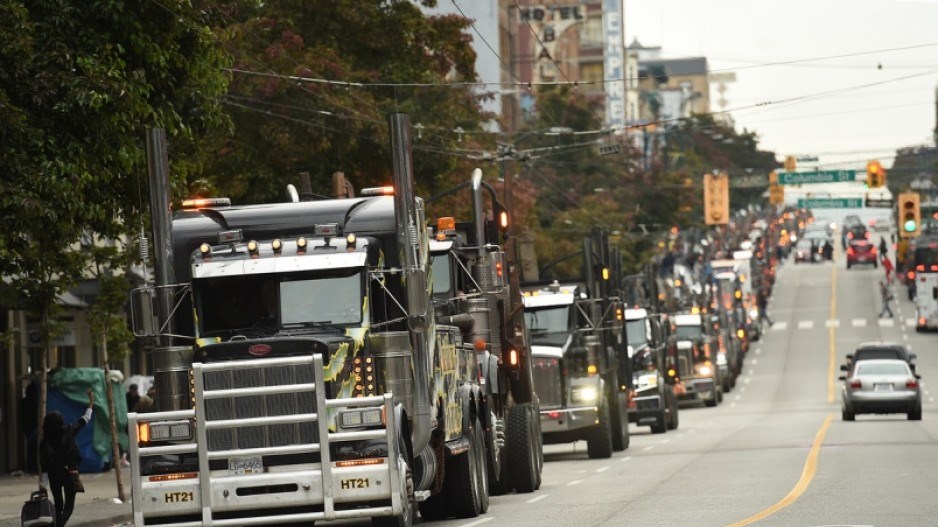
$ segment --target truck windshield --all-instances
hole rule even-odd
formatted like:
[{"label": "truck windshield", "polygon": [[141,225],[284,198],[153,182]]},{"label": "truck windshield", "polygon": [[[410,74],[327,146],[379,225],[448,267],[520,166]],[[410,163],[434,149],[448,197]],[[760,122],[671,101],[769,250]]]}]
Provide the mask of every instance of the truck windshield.
[{"label": "truck windshield", "polygon": [[356,324],[361,322],[364,299],[362,277],[360,269],[341,269],[337,270],[284,274],[268,274],[209,278],[192,282],[197,310],[201,336],[219,336],[242,330],[271,331],[307,324]]},{"label": "truck windshield", "polygon": [[556,306],[552,307],[533,309],[526,309],[524,313],[525,321],[528,328],[532,333],[566,333],[569,328],[569,306]]},{"label": "truck windshield", "polygon": [[702,335],[702,328],[698,325],[677,325],[675,334],[678,340],[695,340]]},{"label": "truck windshield", "polygon": [[627,344],[631,346],[637,347],[646,343],[647,341],[647,337],[645,323],[644,319],[639,319],[637,320],[632,320],[626,321]]}]

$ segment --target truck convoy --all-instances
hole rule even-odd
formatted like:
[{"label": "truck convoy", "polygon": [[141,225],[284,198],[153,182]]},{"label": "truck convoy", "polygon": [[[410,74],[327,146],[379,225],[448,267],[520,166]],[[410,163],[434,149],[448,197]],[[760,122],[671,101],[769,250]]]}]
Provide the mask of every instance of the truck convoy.
[{"label": "truck convoy", "polygon": [[[510,256],[518,251],[506,251],[501,241],[502,235],[508,228],[508,215],[496,198],[494,189],[482,182],[482,170],[475,169],[470,182],[443,193],[439,197],[467,188],[471,191],[473,216],[472,223],[456,223],[453,217],[443,217],[437,222],[436,235],[430,242],[434,308],[438,323],[460,327],[463,344],[470,347],[478,358],[483,398],[478,405],[480,422],[484,429],[489,488],[492,494],[501,494],[514,489],[520,492],[532,492],[539,487],[543,460],[538,402],[533,387],[532,364],[516,262]],[[491,219],[486,219],[483,189],[490,195],[493,214]]]},{"label": "truck convoy", "polygon": [[[466,345],[461,327],[434,316],[429,244],[422,200],[414,195],[408,116],[394,113],[389,119],[392,142],[394,185],[356,198],[238,206],[220,200],[193,202],[164,222],[156,211],[169,211],[167,180],[155,183],[154,223],[157,229],[157,284],[142,291],[159,315],[160,345],[151,352],[158,395],[156,413],[129,415],[133,470],[133,519],[135,525],[260,525],[371,517],[375,525],[410,525],[415,521],[417,506],[425,519],[475,516],[487,510],[489,463],[485,446],[487,430],[494,433],[473,345]],[[534,400],[512,392],[523,411],[531,413]],[[505,342],[521,354],[513,334]]]},{"label": "truck convoy", "polygon": [[632,388],[632,377],[625,339],[623,305],[620,299],[621,287],[621,267],[618,251],[609,247],[607,232],[597,229],[583,241],[582,280],[528,284],[524,288],[524,318],[531,336],[534,384],[540,403],[540,419],[544,442],[549,444],[586,440],[589,458],[609,458],[613,452],[627,448],[629,443],[628,416],[629,395]]}]

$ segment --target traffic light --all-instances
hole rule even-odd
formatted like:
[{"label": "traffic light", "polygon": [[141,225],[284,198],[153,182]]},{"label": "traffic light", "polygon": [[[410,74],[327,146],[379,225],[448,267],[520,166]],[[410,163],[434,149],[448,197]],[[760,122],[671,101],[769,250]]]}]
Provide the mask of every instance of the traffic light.
[{"label": "traffic light", "polygon": [[718,224],[723,225],[727,224],[729,219],[729,182],[727,174],[723,173],[718,175],[704,174],[704,207],[705,223],[708,225],[714,225]]},{"label": "traffic light", "polygon": [[920,196],[918,192],[905,192],[898,195],[898,213],[899,233],[901,238],[909,238],[919,236],[921,229]]},{"label": "traffic light", "polygon": [[886,186],[886,174],[885,170],[877,160],[867,162],[867,184],[869,188],[876,188]]}]

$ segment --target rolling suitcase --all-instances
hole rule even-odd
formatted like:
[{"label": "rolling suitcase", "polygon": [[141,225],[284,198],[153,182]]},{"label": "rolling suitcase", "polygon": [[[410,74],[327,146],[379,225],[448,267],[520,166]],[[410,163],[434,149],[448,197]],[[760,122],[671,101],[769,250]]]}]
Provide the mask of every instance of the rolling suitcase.
[{"label": "rolling suitcase", "polygon": [[55,512],[53,504],[47,495],[45,488],[31,493],[30,499],[24,503],[21,514],[21,521],[22,527],[54,527],[55,523]]}]

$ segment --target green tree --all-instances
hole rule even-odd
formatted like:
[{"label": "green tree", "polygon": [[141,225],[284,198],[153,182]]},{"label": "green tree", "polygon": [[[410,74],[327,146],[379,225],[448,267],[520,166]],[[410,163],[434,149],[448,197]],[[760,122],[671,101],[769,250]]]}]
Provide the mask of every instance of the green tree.
[{"label": "green tree", "polygon": [[148,126],[164,126],[173,140],[175,176],[182,178],[197,167],[191,157],[202,135],[228,123],[217,101],[228,85],[222,68],[229,63],[218,37],[207,28],[218,2],[198,2],[90,0],[84,2],[0,0],[0,109],[0,217],[11,219],[0,233],[0,273],[8,282],[3,292],[3,305],[26,310],[40,319],[42,340],[40,418],[44,409],[48,347],[56,332],[57,299],[89,271],[89,254],[76,243],[83,237],[117,239],[138,225],[140,175],[146,171],[143,131]]},{"label": "green tree", "polygon": [[[414,126],[415,179],[423,196],[451,186],[447,176],[457,171],[456,149],[465,147],[471,139],[453,130],[478,131],[482,118],[478,95],[464,87],[441,85],[453,81],[475,81],[474,60],[467,20],[452,16],[426,16],[415,3],[374,0],[288,0],[264,3],[233,14],[231,47],[235,60],[232,82],[224,101],[234,124],[234,134],[216,136],[205,158],[205,176],[189,180],[190,193],[219,193],[241,202],[283,201],[285,184],[297,182],[297,172],[309,171],[316,194],[331,195],[331,173],[342,170],[356,188],[386,184],[390,181],[390,156],[386,114],[399,111],[408,113]],[[299,77],[334,80],[342,83],[304,82]],[[374,84],[413,83],[433,86],[378,86]]]}]

